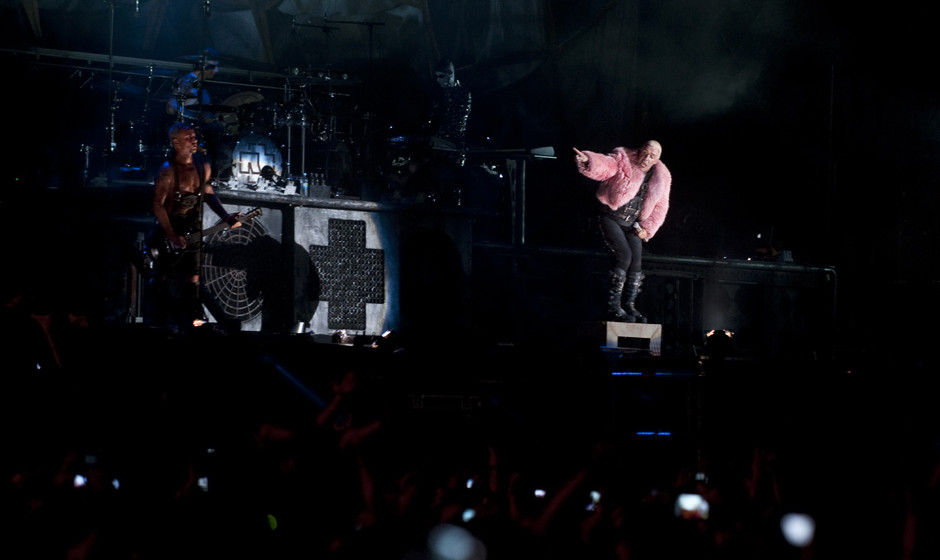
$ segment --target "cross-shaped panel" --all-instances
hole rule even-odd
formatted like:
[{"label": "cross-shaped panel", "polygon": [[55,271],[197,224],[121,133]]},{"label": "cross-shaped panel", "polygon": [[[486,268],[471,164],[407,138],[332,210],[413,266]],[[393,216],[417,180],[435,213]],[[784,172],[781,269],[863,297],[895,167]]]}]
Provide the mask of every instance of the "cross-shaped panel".
[{"label": "cross-shaped panel", "polygon": [[328,302],[328,328],[335,329],[366,330],[366,303],[385,304],[385,260],[384,251],[380,249],[370,249],[366,247],[366,225],[365,221],[336,219],[330,218],[328,222],[328,246],[311,245],[309,249],[310,257],[319,277],[320,289],[319,300]]}]

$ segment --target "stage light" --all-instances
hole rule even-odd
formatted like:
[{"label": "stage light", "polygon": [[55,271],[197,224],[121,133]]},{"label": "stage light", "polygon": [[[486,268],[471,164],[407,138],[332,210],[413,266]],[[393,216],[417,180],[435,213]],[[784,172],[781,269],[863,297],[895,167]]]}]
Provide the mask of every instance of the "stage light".
[{"label": "stage light", "polygon": [[734,334],[731,330],[716,329],[708,332],[705,336],[705,353],[708,357],[718,360],[726,358],[732,354],[734,347]]},{"label": "stage light", "polygon": [[815,522],[813,518],[808,515],[799,513],[789,513],[782,516],[780,524],[781,530],[784,537],[789,544],[795,547],[805,547],[811,544],[814,538],[815,532]]}]

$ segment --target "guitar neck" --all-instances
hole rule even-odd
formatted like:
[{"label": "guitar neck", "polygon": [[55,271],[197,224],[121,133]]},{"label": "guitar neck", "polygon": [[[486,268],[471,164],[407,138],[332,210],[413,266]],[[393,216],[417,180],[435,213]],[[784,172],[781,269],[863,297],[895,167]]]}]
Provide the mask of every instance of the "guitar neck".
[{"label": "guitar neck", "polygon": [[185,235],[187,242],[191,243],[200,241],[204,237],[225,229],[229,227],[228,223],[222,222],[198,232],[195,232]]},{"label": "guitar neck", "polygon": [[[185,236],[187,242],[192,243],[200,241],[204,237],[223,230],[230,227],[228,223],[222,221],[215,225],[198,232],[194,232]],[[256,208],[239,217],[239,221],[244,223],[254,219],[256,217],[261,215],[261,208]]]}]

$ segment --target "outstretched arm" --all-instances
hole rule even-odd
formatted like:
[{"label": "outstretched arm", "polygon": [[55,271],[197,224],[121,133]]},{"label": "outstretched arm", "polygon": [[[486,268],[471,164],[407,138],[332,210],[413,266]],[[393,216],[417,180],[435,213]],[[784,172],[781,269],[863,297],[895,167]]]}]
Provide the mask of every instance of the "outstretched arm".
[{"label": "outstretched arm", "polygon": [[579,172],[590,179],[598,181],[603,181],[612,177],[621,170],[621,162],[627,155],[621,150],[609,155],[586,150],[582,151],[573,147],[575,163]]},{"label": "outstretched arm", "polygon": [[575,153],[575,160],[576,164],[587,164],[589,160],[588,156],[581,151],[576,148],[572,148]]}]

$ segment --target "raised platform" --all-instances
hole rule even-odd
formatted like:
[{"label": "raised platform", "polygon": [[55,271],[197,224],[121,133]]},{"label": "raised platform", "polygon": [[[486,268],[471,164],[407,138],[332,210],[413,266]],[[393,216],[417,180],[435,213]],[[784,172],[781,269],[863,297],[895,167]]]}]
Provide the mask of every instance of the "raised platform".
[{"label": "raised platform", "polygon": [[654,356],[661,355],[662,335],[663,329],[661,324],[649,323],[631,323],[608,321],[606,325],[606,347],[647,350]]}]

